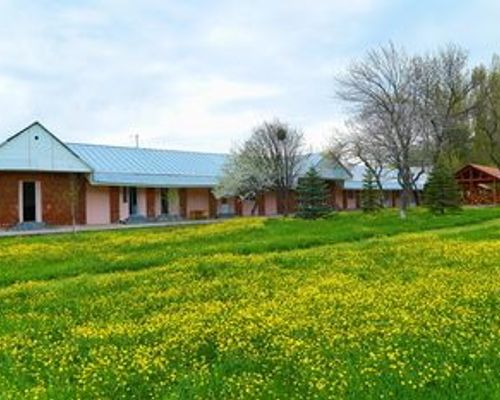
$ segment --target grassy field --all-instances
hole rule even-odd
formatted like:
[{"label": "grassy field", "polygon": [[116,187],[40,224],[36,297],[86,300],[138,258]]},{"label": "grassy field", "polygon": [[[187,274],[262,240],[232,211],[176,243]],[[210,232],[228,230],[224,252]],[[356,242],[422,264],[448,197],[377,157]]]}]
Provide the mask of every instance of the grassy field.
[{"label": "grassy field", "polygon": [[413,211],[407,221],[400,221],[392,210],[373,217],[355,213],[337,215],[327,220],[312,222],[289,219],[237,219],[216,225],[171,229],[155,229],[25,238],[0,238],[0,399],[78,399],[305,398],[500,399],[500,209],[471,209],[458,214],[435,217],[423,211]]}]

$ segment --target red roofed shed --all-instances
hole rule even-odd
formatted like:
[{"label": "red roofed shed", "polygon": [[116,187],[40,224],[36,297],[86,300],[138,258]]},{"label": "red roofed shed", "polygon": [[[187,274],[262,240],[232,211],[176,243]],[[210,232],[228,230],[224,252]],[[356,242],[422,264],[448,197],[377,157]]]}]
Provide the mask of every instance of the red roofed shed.
[{"label": "red roofed shed", "polygon": [[493,167],[474,164],[469,164],[458,171],[455,175],[455,177],[462,191],[463,200],[465,204],[470,204],[474,205],[479,204],[500,204],[500,169]]}]

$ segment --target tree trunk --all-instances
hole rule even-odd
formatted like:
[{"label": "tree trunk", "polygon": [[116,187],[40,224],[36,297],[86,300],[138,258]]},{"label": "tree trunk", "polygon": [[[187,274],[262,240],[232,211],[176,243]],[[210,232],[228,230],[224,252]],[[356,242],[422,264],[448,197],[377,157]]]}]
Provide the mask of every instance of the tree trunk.
[{"label": "tree trunk", "polygon": [[404,220],[407,216],[407,212],[412,194],[411,172],[409,166],[404,166],[401,176],[401,182],[402,190],[400,202],[400,217]]},{"label": "tree trunk", "polygon": [[254,204],[251,210],[251,215],[254,216],[255,216],[255,214],[258,208],[258,205],[257,196],[255,200],[254,199]]},{"label": "tree trunk", "polygon": [[414,189],[413,192],[413,196],[415,201],[415,205],[418,206],[420,206],[420,195],[417,189]]},{"label": "tree trunk", "polygon": [[286,187],[283,191],[283,213],[285,217],[289,215],[289,201],[288,190]]}]

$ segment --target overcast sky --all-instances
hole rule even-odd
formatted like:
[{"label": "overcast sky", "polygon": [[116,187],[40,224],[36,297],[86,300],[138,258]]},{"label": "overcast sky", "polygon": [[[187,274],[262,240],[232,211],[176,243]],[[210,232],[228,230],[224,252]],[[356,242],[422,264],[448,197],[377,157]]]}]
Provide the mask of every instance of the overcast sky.
[{"label": "overcast sky", "polygon": [[428,51],[450,42],[461,44],[469,50],[472,62],[488,62],[494,52],[500,53],[500,0],[455,1],[313,0],[266,0],[202,1],[186,0],[96,1],[0,0],[0,141],[37,119],[64,141],[133,145],[133,135],[139,134],[142,146],[211,151],[226,151],[250,134],[252,127],[266,119],[279,118],[302,129],[310,146],[317,150],[345,118],[343,105],[335,98],[334,78],[351,60],[361,57],[369,48],[392,41],[410,51]]}]

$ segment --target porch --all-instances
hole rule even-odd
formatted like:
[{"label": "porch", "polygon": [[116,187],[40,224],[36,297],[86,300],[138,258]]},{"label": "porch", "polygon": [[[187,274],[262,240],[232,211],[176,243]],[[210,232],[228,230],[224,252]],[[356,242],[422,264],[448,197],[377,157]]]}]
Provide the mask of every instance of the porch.
[{"label": "porch", "polygon": [[458,171],[455,175],[456,180],[461,190],[463,203],[469,205],[491,205],[500,204],[500,169],[493,167],[485,166],[474,164],[469,164]]}]

